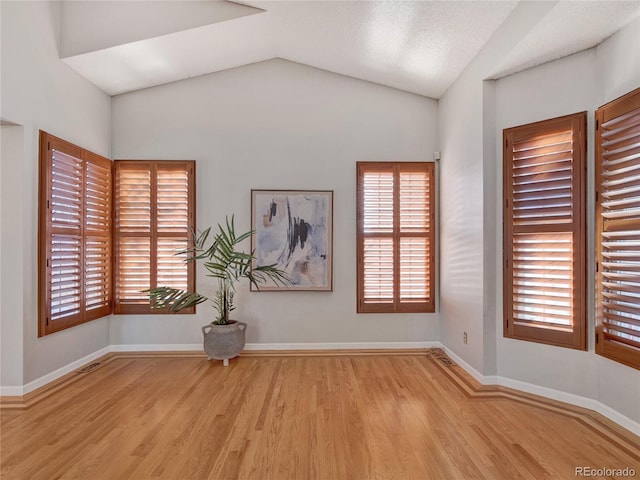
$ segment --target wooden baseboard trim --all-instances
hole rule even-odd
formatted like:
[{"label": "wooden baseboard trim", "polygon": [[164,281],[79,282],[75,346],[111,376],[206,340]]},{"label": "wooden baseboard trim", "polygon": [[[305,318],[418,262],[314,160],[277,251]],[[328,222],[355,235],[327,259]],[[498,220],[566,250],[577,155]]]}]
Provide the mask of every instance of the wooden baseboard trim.
[{"label": "wooden baseboard trim", "polygon": [[429,350],[425,348],[413,348],[409,349],[329,349],[315,350],[311,349],[291,350],[245,350],[241,353],[240,357],[325,357],[348,356],[407,356],[426,355]]},{"label": "wooden baseboard trim", "polygon": [[597,412],[593,410],[506,387],[495,385],[482,385],[461,367],[450,360],[448,356],[438,349],[433,349],[426,355],[448,376],[450,380],[472,400],[503,399],[523,403],[537,408],[541,408],[573,419],[579,422],[640,461],[640,451],[637,447],[640,443],[640,437]]},{"label": "wooden baseboard trim", "polygon": [[[423,348],[416,348],[412,349],[351,349],[329,350],[246,350],[241,353],[240,357],[318,357],[341,356],[406,356],[425,355],[429,349]],[[43,400],[72,383],[81,379],[86,374],[81,372],[86,365],[22,396],[0,396],[0,409],[25,409]],[[92,361],[87,365],[99,364],[99,368],[119,358],[207,358],[203,351],[133,351],[131,352],[112,352]]]},{"label": "wooden baseboard trim", "polygon": [[[433,361],[446,376],[469,398],[475,401],[491,399],[501,399],[520,402],[534,407],[546,409],[571,418],[583,424],[640,461],[640,453],[637,446],[640,442],[640,438],[596,411],[509,388],[496,385],[482,385],[449,357],[440,348],[420,348],[416,349],[362,349],[326,350],[257,350],[243,351],[240,357],[329,357],[352,356],[425,356],[427,361]],[[87,374],[82,372],[84,366],[21,397],[0,397],[0,409],[25,409],[40,402],[71,384],[83,378]],[[153,358],[207,358],[203,351],[142,351],[140,352],[111,352],[93,361],[88,365],[97,364],[93,369],[101,368],[118,359]]]}]

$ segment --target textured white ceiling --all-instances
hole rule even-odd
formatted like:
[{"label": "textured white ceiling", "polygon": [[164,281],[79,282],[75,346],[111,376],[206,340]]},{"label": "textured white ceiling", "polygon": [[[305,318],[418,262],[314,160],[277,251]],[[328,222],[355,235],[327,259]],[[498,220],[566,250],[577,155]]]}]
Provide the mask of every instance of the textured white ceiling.
[{"label": "textured white ceiling", "polygon": [[499,78],[597,45],[640,14],[640,1],[630,1],[616,0],[607,2],[595,1],[591,2],[569,1],[558,2],[545,18],[523,37],[514,47],[495,70],[492,78]]},{"label": "textured white ceiling", "polygon": [[[76,2],[62,2],[61,37],[67,40],[65,51],[81,53],[64,56],[63,60],[107,93],[113,95],[266,60],[277,57],[434,98],[440,97],[501,25],[518,5],[517,1],[404,1],[394,0],[336,1],[310,0],[306,1],[248,0],[232,3],[221,0],[191,2],[179,1],[160,2],[100,2],[100,12],[97,17],[91,1]],[[513,48],[495,71],[495,78],[588,48],[598,43],[640,13],[640,0],[628,1],[556,1],[550,13],[529,32],[518,32],[513,39]],[[129,5],[127,16],[130,25],[119,34],[113,23],[98,23],[95,18],[121,16],[124,5]],[[84,29],[88,40],[64,32],[81,21],[83,15],[93,21],[91,29]],[[101,37],[110,38],[100,46]]]},{"label": "textured white ceiling", "polygon": [[296,1],[245,1],[244,4],[261,8],[272,14],[277,55],[286,59],[438,99],[516,6],[517,1],[491,1],[463,2],[441,1],[358,1],[350,2]]}]

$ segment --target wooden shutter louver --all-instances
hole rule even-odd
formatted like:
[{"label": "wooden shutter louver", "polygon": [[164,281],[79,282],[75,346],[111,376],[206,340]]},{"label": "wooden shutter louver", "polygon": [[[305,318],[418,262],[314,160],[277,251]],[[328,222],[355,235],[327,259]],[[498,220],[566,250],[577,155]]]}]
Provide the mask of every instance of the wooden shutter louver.
[{"label": "wooden shutter louver", "polygon": [[505,257],[504,292],[505,336],[580,349],[586,349],[584,300],[586,291],[585,258],[585,138],[586,112],[505,130],[504,174],[505,196],[504,225],[504,247]]},{"label": "wooden shutter louver", "polygon": [[[431,247],[429,239],[432,226],[430,221],[431,217],[431,177],[427,171],[401,171],[399,173],[399,222],[401,235],[399,245],[400,285],[400,302],[428,302],[431,297],[430,280],[431,275],[430,270],[432,263]],[[414,233],[418,236],[406,236]]]},{"label": "wooden shutter louver", "polygon": [[152,164],[148,162],[123,162],[115,161],[115,217],[117,262],[116,271],[116,313],[121,313],[128,308],[136,309],[140,312],[148,311],[149,302],[148,296],[142,292],[152,286],[151,273],[152,250],[151,245],[152,223]]},{"label": "wooden shutter louver", "polygon": [[363,229],[365,236],[363,242],[364,303],[385,304],[392,308],[394,300],[394,252],[393,239],[394,213],[394,170],[363,172]]},{"label": "wooden shutter louver", "polygon": [[436,309],[433,294],[434,233],[433,228],[433,164],[401,162],[388,163],[358,162],[358,312],[432,312]]},{"label": "wooden shutter louver", "polygon": [[640,89],[637,90],[598,109],[596,113],[597,130],[596,135],[596,224],[597,266],[596,353],[640,369]]},{"label": "wooden shutter louver", "polygon": [[82,279],[82,257],[83,179],[83,163],[79,149],[71,154],[67,154],[52,146],[50,150],[50,189],[48,195],[48,207],[50,214],[48,246],[48,285],[47,292],[49,308],[51,313],[49,320],[55,322],[64,319],[71,322],[81,319],[82,313],[83,284]]},{"label": "wooden shutter louver", "polygon": [[111,313],[112,286],[112,228],[111,224],[112,212],[112,162],[96,155],[88,155],[86,164],[85,185],[85,223],[84,258],[85,309],[89,318],[98,318]]},{"label": "wooden shutter louver", "polygon": [[[175,255],[179,251],[184,250],[189,244],[191,233],[195,227],[195,198],[194,161],[128,161],[116,160],[116,246],[118,254],[116,281],[116,313],[165,313],[150,308],[148,295],[142,291],[162,286],[194,291],[195,285],[195,269],[193,263],[184,264],[184,255]],[[196,310],[192,308],[182,313],[192,313]]]},{"label": "wooden shutter louver", "polygon": [[157,247],[157,285],[186,290],[189,289],[187,264],[184,263],[185,255],[175,255],[179,251],[183,251],[188,247],[190,231],[189,207],[190,203],[189,188],[189,171],[183,167],[162,166],[157,169],[157,228],[158,232]]},{"label": "wooden shutter louver", "polygon": [[111,189],[111,161],[41,131],[40,136],[39,289],[39,336],[44,335],[111,314]]}]

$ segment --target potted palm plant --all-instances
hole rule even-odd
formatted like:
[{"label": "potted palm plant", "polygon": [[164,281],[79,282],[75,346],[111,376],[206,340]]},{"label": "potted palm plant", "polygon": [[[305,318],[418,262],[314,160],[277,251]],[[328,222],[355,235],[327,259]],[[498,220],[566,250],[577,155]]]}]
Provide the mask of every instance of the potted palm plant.
[{"label": "potted palm plant", "polygon": [[202,327],[204,338],[204,348],[209,359],[221,359],[226,367],[229,359],[238,356],[245,345],[246,323],[230,319],[230,313],[235,309],[234,296],[237,282],[244,277],[259,290],[259,285],[269,280],[277,284],[287,285],[290,281],[286,273],[274,264],[262,266],[252,267],[255,252],[247,253],[239,249],[239,244],[253,235],[255,231],[248,231],[240,235],[236,235],[233,214],[230,220],[227,215],[224,225],[217,224],[218,232],[209,240],[211,233],[211,226],[194,238],[192,245],[180,254],[186,254],[185,262],[202,261],[208,276],[217,279],[218,287],[213,297],[208,297],[200,293],[163,286],[145,291],[149,294],[153,308],[167,308],[172,312],[178,312],[182,310],[210,300],[217,311],[217,317],[209,324]]}]

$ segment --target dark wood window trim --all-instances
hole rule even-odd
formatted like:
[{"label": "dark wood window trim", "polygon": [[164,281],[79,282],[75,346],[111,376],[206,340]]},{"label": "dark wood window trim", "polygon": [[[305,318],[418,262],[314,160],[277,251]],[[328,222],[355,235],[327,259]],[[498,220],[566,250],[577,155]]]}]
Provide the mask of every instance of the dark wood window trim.
[{"label": "dark wood window trim", "polygon": [[[115,314],[148,314],[171,313],[166,310],[152,309],[148,299],[141,293],[144,289],[167,286],[195,291],[195,262],[184,264],[181,257],[174,255],[177,250],[187,247],[195,230],[195,161],[161,161],[115,160],[115,209],[114,251],[116,256],[115,283]],[[195,307],[181,311],[181,313],[195,313]]]},{"label": "dark wood window trim", "polygon": [[435,311],[434,287],[435,283],[435,167],[432,162],[357,162],[357,313],[418,313]]},{"label": "dark wood window trim", "polygon": [[504,130],[504,177],[503,182],[504,204],[504,278],[504,337],[586,350],[586,111]]},{"label": "dark wood window trim", "polygon": [[599,108],[596,112],[596,216],[596,343],[596,353],[640,370],[640,88],[631,92]]},{"label": "dark wood window trim", "polygon": [[112,311],[112,161],[40,130],[39,179],[38,287],[38,335],[43,336],[109,315]]}]

